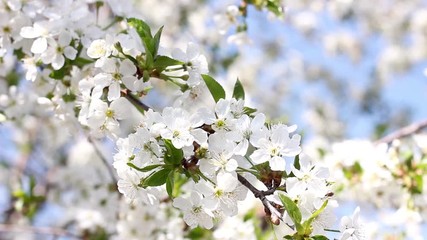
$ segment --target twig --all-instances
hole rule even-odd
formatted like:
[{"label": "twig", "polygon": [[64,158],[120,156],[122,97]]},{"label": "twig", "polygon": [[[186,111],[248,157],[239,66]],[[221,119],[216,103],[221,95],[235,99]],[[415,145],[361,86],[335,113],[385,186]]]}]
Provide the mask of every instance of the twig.
[{"label": "twig", "polygon": [[9,224],[0,224],[0,232],[28,232],[36,234],[43,234],[47,235],[58,236],[69,237],[75,239],[80,239],[80,237],[72,233],[60,228],[40,227],[28,226],[24,226]]},{"label": "twig", "polygon": [[109,174],[110,175],[113,182],[116,183],[118,181],[111,167],[111,165],[107,160],[99,149],[95,142],[94,141],[91,137],[88,137],[88,141],[91,143],[94,148],[96,153],[100,158],[108,170]]},{"label": "twig", "polygon": [[[261,191],[256,188],[245,178],[241,175],[237,173],[237,176],[240,183],[246,187],[252,192],[255,197],[260,199],[266,209],[272,214],[279,219],[283,221],[282,216],[282,214],[278,211],[276,207],[273,206],[272,202],[267,199],[266,196],[269,195],[273,194],[275,189],[271,189],[267,191]],[[273,216],[271,216],[272,218],[273,220]]]},{"label": "twig", "polygon": [[129,90],[124,90],[122,91],[121,92],[121,96],[125,97],[128,101],[132,104],[140,111],[142,109],[143,111],[147,111],[151,108],[143,103],[133,95],[131,93]]},{"label": "twig", "polygon": [[427,127],[427,120],[424,120],[419,122],[411,124],[396,131],[380,139],[375,142],[376,144],[385,143],[391,143],[393,140],[403,138],[418,132],[423,129]]}]

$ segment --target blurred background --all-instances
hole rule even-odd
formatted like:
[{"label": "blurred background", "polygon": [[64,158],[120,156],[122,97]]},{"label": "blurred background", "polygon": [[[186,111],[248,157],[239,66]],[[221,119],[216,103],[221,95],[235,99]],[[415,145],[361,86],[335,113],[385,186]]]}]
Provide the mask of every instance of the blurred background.
[{"label": "blurred background", "polygon": [[[237,77],[243,83],[247,95],[246,104],[263,112],[272,120],[298,125],[298,132],[303,135],[303,149],[328,164],[328,153],[343,152],[342,159],[335,157],[335,163],[350,158],[356,159],[351,166],[359,161],[357,153],[365,152],[367,156],[359,156],[368,159],[376,154],[391,154],[385,150],[378,150],[376,145],[360,143],[375,141],[386,135],[407,125],[427,119],[427,60],[427,1],[423,0],[314,0],[283,0],[283,14],[275,14],[271,11],[248,5],[246,15],[233,15],[229,6],[242,6],[246,1],[210,0],[156,0],[130,1],[108,0],[109,4],[118,8],[104,9],[104,14],[131,15],[142,17],[154,30],[164,25],[161,50],[165,54],[170,53],[173,48],[184,48],[189,41],[198,43],[208,59],[210,73],[226,86],[229,97]],[[17,123],[0,125],[0,163],[6,167],[0,169],[0,202],[1,217],[5,219],[11,203],[9,197],[11,189],[8,180],[13,174],[8,167],[30,162],[22,170],[44,175],[51,164],[58,161],[65,163],[73,151],[65,133],[60,131],[56,122],[43,123],[43,117],[26,117]],[[343,199],[340,215],[349,215],[356,205],[362,205],[362,217],[368,223],[371,239],[424,239],[427,234],[424,215],[427,208],[417,211],[422,213],[415,216],[401,210],[403,200],[391,201],[401,192],[394,191],[380,202],[376,197],[356,199],[347,199],[337,191],[337,199]],[[176,97],[177,89],[159,82],[158,89],[150,93],[146,99],[148,105],[158,109],[170,104]],[[65,208],[52,203],[37,214],[38,225],[42,226],[62,215]],[[114,144],[107,140],[101,146],[107,157],[114,148]],[[419,150],[426,139],[416,139],[414,144]],[[352,188],[353,193],[364,194],[365,189]],[[419,201],[427,200],[425,191],[421,191]],[[27,142],[38,143],[30,151]],[[53,148],[49,139],[58,139]],[[354,139],[353,145],[345,144],[348,139]],[[7,87],[1,87],[3,94],[8,94]],[[424,158],[424,152],[420,149],[419,160]],[[387,192],[384,184],[377,187]]]}]

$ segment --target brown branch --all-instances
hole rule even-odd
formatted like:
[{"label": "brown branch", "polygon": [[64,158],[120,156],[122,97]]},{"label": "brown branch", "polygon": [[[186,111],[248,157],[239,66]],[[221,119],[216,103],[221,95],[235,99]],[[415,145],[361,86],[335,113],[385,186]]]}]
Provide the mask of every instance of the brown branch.
[{"label": "brown branch", "polygon": [[119,182],[118,181],[111,167],[111,165],[108,161],[104,156],[94,141],[91,137],[88,137],[88,140],[92,145],[93,146],[96,153],[99,157],[105,166],[108,170],[109,174],[110,175],[113,182],[115,183]]},{"label": "brown branch", "polygon": [[424,120],[419,122],[411,124],[396,131],[380,139],[375,142],[376,144],[385,143],[391,143],[393,140],[403,138],[409,136],[418,132],[427,127],[427,120]]},{"label": "brown branch", "polygon": [[132,95],[130,91],[126,89],[126,90],[121,91],[121,96],[124,97],[139,110],[149,111],[150,107],[141,102],[138,98],[133,95]]},{"label": "brown branch", "polygon": [[239,182],[250,190],[256,198],[260,199],[264,206],[266,212],[268,216],[269,215],[271,219],[274,224],[278,224],[275,220],[275,219],[279,219],[283,221],[282,217],[282,213],[276,208],[276,204],[273,202],[269,201],[265,196],[273,194],[275,189],[271,189],[267,191],[263,191],[259,190],[255,187],[245,178],[241,175],[237,173],[237,175]]},{"label": "brown branch", "polygon": [[0,233],[3,232],[27,232],[37,234],[42,234],[46,235],[57,236],[68,237],[74,239],[81,239],[80,237],[70,232],[60,228],[42,227],[27,226],[23,226],[11,224],[0,224]]}]

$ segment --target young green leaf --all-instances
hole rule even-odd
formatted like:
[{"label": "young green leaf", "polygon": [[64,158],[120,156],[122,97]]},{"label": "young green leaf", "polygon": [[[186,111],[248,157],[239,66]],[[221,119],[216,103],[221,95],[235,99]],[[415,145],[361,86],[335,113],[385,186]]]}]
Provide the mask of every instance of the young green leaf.
[{"label": "young green leaf", "polygon": [[89,64],[93,63],[95,61],[84,58],[78,57],[72,61],[71,62],[72,64],[77,66],[81,68],[86,65]]},{"label": "young green leaf", "polygon": [[314,235],[316,236],[312,236],[311,239],[316,240],[330,240],[328,238],[322,235]]},{"label": "young green leaf", "polygon": [[284,16],[283,7],[281,5],[280,1],[276,0],[268,0],[266,5],[267,9],[278,17],[282,17]]},{"label": "young green leaf", "polygon": [[142,168],[137,167],[137,166],[130,162],[128,162],[127,165],[133,168],[138,171],[143,172],[148,172],[162,166],[164,166],[160,164],[150,165],[147,166]]},{"label": "young green leaf", "polygon": [[161,169],[160,171],[156,172],[145,179],[144,178],[143,185],[146,186],[160,186],[166,183],[167,177],[171,171],[171,169]]},{"label": "young green leaf", "polygon": [[49,75],[49,77],[54,78],[52,79],[60,80],[64,78],[66,74],[65,69],[64,67],[58,70],[52,71]]},{"label": "young green leaf", "polygon": [[244,107],[243,110],[245,114],[250,115],[251,115],[257,111],[257,109],[252,108],[248,107]]},{"label": "young green leaf", "polygon": [[128,18],[127,21],[129,25],[135,28],[138,34],[141,38],[142,39],[147,37],[151,39],[152,38],[151,31],[149,25],[144,22],[143,20],[134,18]]},{"label": "young green leaf", "polygon": [[164,161],[168,164],[174,165],[178,165],[182,163],[181,162],[183,158],[183,150],[181,149],[176,149],[173,145],[170,140],[165,140],[164,143],[166,148],[166,152],[164,157]]},{"label": "young green leaf", "polygon": [[245,97],[245,94],[244,89],[242,85],[242,84],[238,78],[234,86],[233,94],[233,98],[238,99],[243,99],[244,101]]},{"label": "young green leaf", "polygon": [[144,54],[146,54],[145,57],[146,57],[145,62],[145,66],[147,69],[151,69],[153,67],[154,63],[154,59],[152,53],[149,51],[148,51]]},{"label": "young green leaf", "polygon": [[163,25],[157,32],[155,35],[152,40],[153,42],[153,52],[152,52],[154,57],[157,56],[158,51],[159,47],[160,40],[163,28]]},{"label": "young green leaf", "polygon": [[221,99],[225,99],[225,92],[223,88],[215,79],[208,75],[204,74],[202,74],[202,77],[208,88],[215,101],[216,102],[217,102]]},{"label": "young green leaf", "polygon": [[310,235],[312,231],[312,229],[311,225],[314,220],[323,212],[326,207],[328,203],[328,200],[326,200],[318,210],[317,210],[303,223],[304,233]]},{"label": "young green leaf", "polygon": [[281,194],[280,193],[279,197],[282,203],[290,218],[291,218],[295,225],[299,234],[303,229],[301,224],[302,216],[300,211],[298,207],[294,201],[285,195]]},{"label": "young green leaf", "polygon": [[171,66],[182,65],[185,63],[178,60],[165,56],[157,56],[154,61],[154,68],[160,69],[162,71],[167,67]]},{"label": "young green leaf", "polygon": [[166,189],[169,197],[172,198],[173,198],[174,183],[174,179],[175,173],[174,171],[171,171],[168,176],[166,180]]}]

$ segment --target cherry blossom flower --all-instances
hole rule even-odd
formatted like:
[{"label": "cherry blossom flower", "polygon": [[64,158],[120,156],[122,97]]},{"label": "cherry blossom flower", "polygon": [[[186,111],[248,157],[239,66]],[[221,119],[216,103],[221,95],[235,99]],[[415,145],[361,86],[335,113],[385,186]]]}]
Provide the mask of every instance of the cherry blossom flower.
[{"label": "cherry blossom flower", "polygon": [[63,67],[65,62],[65,57],[71,60],[75,59],[77,54],[77,50],[69,45],[71,44],[72,38],[69,32],[64,31],[59,34],[58,41],[52,39],[48,39],[49,47],[41,54],[41,58],[43,63],[52,65],[53,69],[57,70]]},{"label": "cherry blossom flower", "polygon": [[25,27],[21,28],[21,30],[20,35],[24,38],[35,39],[31,47],[31,52],[35,54],[40,54],[46,51],[48,46],[48,42],[47,39],[51,37],[51,25],[49,22],[45,21],[38,21],[40,22],[35,22],[32,27],[30,26]]},{"label": "cherry blossom flower", "polygon": [[345,216],[341,219],[340,224],[340,229],[342,233],[340,240],[361,240],[366,239],[363,226],[359,219],[360,209],[358,206],[353,213],[352,217]]},{"label": "cherry blossom flower", "polygon": [[228,5],[226,11],[224,14],[219,14],[214,16],[214,20],[217,25],[220,34],[224,34],[228,31],[231,26],[236,25],[237,25],[238,21],[238,17],[242,15],[238,7],[239,6],[233,5]]},{"label": "cherry blossom flower", "polygon": [[163,138],[171,140],[174,146],[179,149],[185,146],[191,146],[194,141],[201,143],[205,142],[207,138],[206,132],[201,129],[195,129],[202,125],[201,119],[196,115],[191,116],[185,111],[181,109],[176,109],[168,107],[163,110],[163,121],[165,128],[161,130],[160,134]]},{"label": "cherry blossom flower", "polygon": [[217,210],[222,212],[227,216],[233,216],[237,214],[237,200],[243,200],[246,196],[245,191],[242,197],[238,198],[236,194],[232,194],[236,189],[238,185],[238,181],[236,176],[230,173],[225,172],[221,172],[216,176],[217,182],[215,186],[208,182],[202,182],[202,181],[195,185],[196,190],[204,195],[205,197],[203,201],[206,207],[213,211]]},{"label": "cherry blossom flower", "polygon": [[189,78],[186,83],[190,86],[194,86],[200,83],[202,79],[201,78],[201,74],[205,74],[208,73],[208,66],[207,61],[205,56],[200,53],[198,45],[194,43],[190,42],[187,46],[186,53],[180,49],[175,49],[172,54],[173,57],[184,62],[186,66],[189,73]]},{"label": "cherry blossom flower", "polygon": [[198,193],[193,191],[189,199],[181,197],[175,198],[173,202],[173,206],[182,210],[184,215],[183,220],[192,228],[193,228],[199,225],[210,230],[213,226],[213,213],[203,205],[202,196]]},{"label": "cherry blossom flower", "polygon": [[227,140],[226,135],[221,133],[217,133],[209,136],[209,156],[202,160],[200,164],[200,170],[205,173],[211,176],[215,174],[215,173],[219,171],[223,171],[232,172],[236,170],[238,166],[237,160],[233,157],[234,155],[235,143],[231,141]]},{"label": "cherry blossom flower", "polygon": [[138,80],[134,75],[137,70],[134,64],[128,59],[121,61],[116,61],[115,59],[107,58],[103,63],[102,67],[101,67],[104,72],[98,74],[94,77],[95,87],[93,90],[93,95],[97,97],[101,96],[105,87],[108,87],[108,100],[111,101],[119,98],[121,89],[120,84],[123,83],[129,88],[133,88],[134,82]]},{"label": "cherry blossom flower", "polygon": [[155,189],[145,189],[137,185],[141,182],[141,177],[136,172],[129,170],[130,171],[122,172],[119,176],[120,178],[117,184],[119,192],[123,194],[128,200],[133,201],[142,201],[143,203],[153,205],[159,201],[155,195],[156,193]]},{"label": "cherry blossom flower", "polygon": [[254,163],[261,164],[259,163],[269,162],[271,169],[275,171],[284,171],[286,167],[286,163],[284,157],[291,157],[295,156],[300,153],[301,149],[300,145],[300,135],[296,134],[292,136],[292,138],[289,137],[289,128],[285,125],[277,125],[271,128],[269,132],[265,138],[261,138],[255,143],[254,141],[253,145],[258,148],[258,149],[253,152],[250,157]]}]

